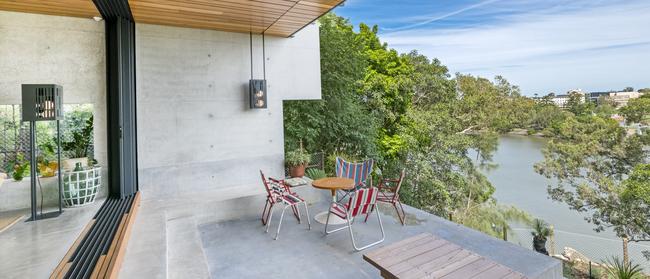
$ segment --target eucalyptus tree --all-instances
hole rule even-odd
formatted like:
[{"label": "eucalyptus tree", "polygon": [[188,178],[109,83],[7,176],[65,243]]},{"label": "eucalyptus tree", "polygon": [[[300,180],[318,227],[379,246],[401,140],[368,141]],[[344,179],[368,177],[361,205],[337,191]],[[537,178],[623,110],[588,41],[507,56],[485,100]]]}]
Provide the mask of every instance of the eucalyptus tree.
[{"label": "eucalyptus tree", "polygon": [[609,228],[615,232],[623,241],[624,259],[628,263],[627,245],[629,241],[650,241],[650,210],[648,200],[650,189],[648,170],[648,150],[650,142],[645,134],[630,134],[613,119],[595,114],[585,114],[568,118],[554,128],[552,137],[543,151],[544,161],[535,164],[535,171],[556,182],[548,186],[548,193],[553,200],[564,202],[572,209],[586,214],[585,220],[593,224],[595,230],[599,232]]}]

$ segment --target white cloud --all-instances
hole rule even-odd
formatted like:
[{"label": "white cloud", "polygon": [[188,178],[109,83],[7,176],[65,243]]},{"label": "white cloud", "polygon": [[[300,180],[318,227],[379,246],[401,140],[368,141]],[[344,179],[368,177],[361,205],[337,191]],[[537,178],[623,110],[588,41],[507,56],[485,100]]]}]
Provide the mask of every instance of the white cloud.
[{"label": "white cloud", "polygon": [[444,14],[431,17],[427,17],[426,19],[419,20],[419,22],[396,28],[385,28],[385,30],[390,31],[395,31],[411,29],[417,27],[422,26],[438,21],[460,14],[469,11],[491,4],[500,0],[487,0],[481,2],[464,7]]},{"label": "white cloud", "polygon": [[392,47],[405,52],[415,48],[427,56],[438,58],[453,71],[476,74],[488,77],[503,75],[513,83],[520,85],[526,94],[566,91],[575,87],[590,90],[600,90],[617,89],[627,86],[640,87],[650,87],[650,1],[630,1],[626,4],[598,6],[561,12],[555,8],[551,14],[548,10],[510,16],[499,23],[463,29],[421,29],[382,34],[382,39]]}]

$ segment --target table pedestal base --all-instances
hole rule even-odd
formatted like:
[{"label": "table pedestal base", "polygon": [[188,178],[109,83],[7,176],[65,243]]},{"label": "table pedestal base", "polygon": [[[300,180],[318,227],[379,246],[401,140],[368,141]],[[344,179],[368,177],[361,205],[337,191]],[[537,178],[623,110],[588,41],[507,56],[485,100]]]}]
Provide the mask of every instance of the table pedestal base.
[{"label": "table pedestal base", "polygon": [[[330,226],[331,225],[338,225],[347,224],[347,221],[341,218],[334,214],[331,214],[329,221]],[[328,212],[326,211],[316,214],[314,218],[318,223],[325,224],[327,220],[327,216]]]}]

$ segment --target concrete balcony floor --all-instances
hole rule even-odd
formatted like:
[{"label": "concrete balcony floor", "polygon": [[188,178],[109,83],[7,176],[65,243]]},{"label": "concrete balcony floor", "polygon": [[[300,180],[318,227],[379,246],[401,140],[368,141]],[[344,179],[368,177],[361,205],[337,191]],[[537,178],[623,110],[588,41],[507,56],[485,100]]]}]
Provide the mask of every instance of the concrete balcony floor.
[{"label": "concrete balcony floor", "polygon": [[[84,228],[93,217],[99,208],[103,204],[103,200],[97,200],[92,204],[77,208],[64,208],[63,214],[56,218],[46,219],[35,222],[25,222],[30,213],[26,210],[25,214],[17,223],[0,233],[0,278],[48,278],[58,264]],[[53,211],[55,208],[45,208],[44,212]]]},{"label": "concrete balcony floor", "polygon": [[[310,202],[309,206],[312,229],[308,231],[305,219],[300,225],[290,211],[286,212],[279,239],[273,240],[280,215],[277,207],[269,233],[265,233],[259,218],[265,195],[255,192],[248,196],[236,198],[220,193],[215,198],[209,195],[191,196],[190,200],[182,199],[166,200],[143,200],[131,236],[120,274],[120,278],[364,278],[379,278],[379,271],[362,259],[363,253],[424,232],[431,233],[519,272],[530,278],[562,278],[561,262],[407,206],[407,226],[400,225],[392,207],[381,205],[380,210],[387,238],[383,243],[361,252],[354,252],[348,232],[344,230],[324,236],[324,225],[313,221],[314,215],[327,209],[329,197],[327,192],[301,186],[297,191]],[[20,222],[0,234],[0,273],[2,278],[47,278],[103,201],[98,200],[95,204],[80,208],[67,209],[61,217],[35,222]],[[381,237],[376,217],[372,216],[366,224],[358,218],[354,225],[355,234],[360,244],[371,242]]]},{"label": "concrete balcony floor", "polygon": [[[308,231],[306,222],[299,224],[288,208],[278,240],[273,240],[282,208],[276,208],[269,233],[265,233],[259,218],[264,201],[262,195],[216,201],[208,208],[195,204],[164,206],[158,201],[144,201],[130,240],[120,278],[206,278],[380,278],[378,270],[362,259],[363,253],[424,232],[431,233],[521,273],[530,278],[562,278],[562,267],[559,261],[495,238],[416,209],[406,206],[408,224],[402,227],[392,207],[381,205],[380,210],[387,238],[383,243],[360,252],[355,252],[352,246],[349,233],[345,230],[324,236],[324,225],[313,221],[314,215],[327,209],[328,193],[307,187],[298,191],[311,202],[309,209],[312,220],[312,229]],[[353,225],[359,244],[371,242],[381,237],[376,217],[372,215],[366,224],[360,219]],[[202,214],[191,214],[189,207],[199,208]]]}]

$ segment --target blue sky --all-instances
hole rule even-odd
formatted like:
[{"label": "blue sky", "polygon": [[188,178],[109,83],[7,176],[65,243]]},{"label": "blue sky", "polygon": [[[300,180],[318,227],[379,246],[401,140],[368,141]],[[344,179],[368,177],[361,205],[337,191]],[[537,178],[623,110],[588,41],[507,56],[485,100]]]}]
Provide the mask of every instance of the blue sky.
[{"label": "blue sky", "polygon": [[454,72],[469,73],[490,78],[501,74],[512,83],[520,86],[525,95],[542,94],[550,92],[562,93],[577,88],[589,91],[602,91],[630,86],[637,88],[650,87],[650,0],[540,0],[536,1],[516,0],[347,0],[344,6],[335,9],[336,14],[350,19],[355,25],[361,22],[371,25],[379,25],[381,39],[397,50],[405,52],[415,49],[428,56],[438,58]]}]

